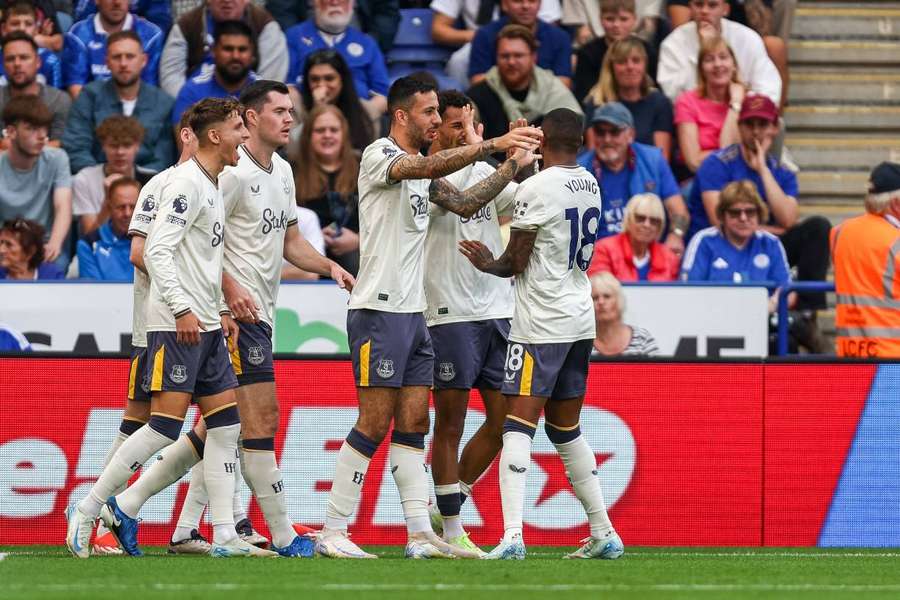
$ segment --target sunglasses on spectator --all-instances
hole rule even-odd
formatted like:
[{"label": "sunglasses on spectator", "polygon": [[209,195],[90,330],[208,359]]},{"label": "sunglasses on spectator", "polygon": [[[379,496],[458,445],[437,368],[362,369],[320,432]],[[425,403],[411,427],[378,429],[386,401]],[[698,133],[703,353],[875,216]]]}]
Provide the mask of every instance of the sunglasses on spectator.
[{"label": "sunglasses on spectator", "polygon": [[595,126],[594,131],[595,135],[599,138],[608,137],[616,137],[620,135],[624,129],[613,128],[605,127],[599,127]]},{"label": "sunglasses on spectator", "polygon": [[744,216],[748,218],[758,218],[759,212],[757,208],[729,208],[724,211],[728,216],[734,219],[738,219]]},{"label": "sunglasses on spectator", "polygon": [[663,222],[661,218],[642,214],[636,214],[634,215],[634,219],[637,224],[643,224],[648,222],[655,227],[661,227]]}]

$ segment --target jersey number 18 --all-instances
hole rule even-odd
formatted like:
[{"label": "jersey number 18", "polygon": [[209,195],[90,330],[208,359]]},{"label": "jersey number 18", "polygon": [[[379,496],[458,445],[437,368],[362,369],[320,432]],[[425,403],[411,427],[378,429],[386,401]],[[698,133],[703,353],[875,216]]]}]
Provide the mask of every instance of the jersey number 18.
[{"label": "jersey number 18", "polygon": [[[568,268],[572,269],[575,263],[583,271],[587,270],[590,264],[593,252],[593,245],[596,239],[600,220],[600,208],[591,206],[580,215],[578,208],[569,208],[565,210],[565,217],[570,225],[570,236]],[[586,256],[584,251],[586,247],[590,248]]]}]

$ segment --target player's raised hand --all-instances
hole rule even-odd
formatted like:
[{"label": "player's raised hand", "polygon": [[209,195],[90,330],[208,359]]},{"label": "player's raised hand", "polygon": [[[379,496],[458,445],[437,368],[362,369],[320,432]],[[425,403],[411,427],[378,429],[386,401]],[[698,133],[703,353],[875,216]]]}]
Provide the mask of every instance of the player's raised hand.
[{"label": "player's raised hand", "polygon": [[258,314],[259,308],[252,296],[248,291],[231,277],[225,276],[222,281],[222,288],[225,301],[235,319],[247,323],[254,323],[258,321]]},{"label": "player's raised hand", "polygon": [[487,265],[494,261],[494,256],[488,247],[480,241],[472,240],[461,240],[459,243],[459,250],[479,271],[485,271]]},{"label": "player's raised hand", "polygon": [[206,328],[193,312],[189,312],[176,319],[176,341],[181,344],[190,345],[198,345],[200,342],[200,336],[201,330],[205,332]]},{"label": "player's raised hand", "polygon": [[477,144],[483,142],[483,124],[475,125],[474,120],[475,113],[474,109],[470,104],[462,108],[462,119],[464,142],[469,145]]},{"label": "player's raised hand", "polygon": [[509,159],[515,160],[517,164],[517,174],[521,172],[524,168],[529,167],[543,156],[532,150],[524,150],[520,148],[512,149]]},{"label": "player's raised hand", "polygon": [[346,289],[347,291],[351,291],[355,285],[356,281],[352,275],[337,264],[332,262],[330,276],[337,284],[342,289]]},{"label": "player's raised hand", "polygon": [[240,332],[239,326],[232,316],[224,313],[221,317],[221,324],[224,337],[227,339],[233,348],[237,348],[237,343]]},{"label": "player's raised hand", "polygon": [[495,150],[504,152],[512,148],[521,148],[525,150],[535,150],[540,147],[540,142],[543,137],[543,132],[539,128],[528,126],[522,127],[515,127],[506,134],[492,140]]}]

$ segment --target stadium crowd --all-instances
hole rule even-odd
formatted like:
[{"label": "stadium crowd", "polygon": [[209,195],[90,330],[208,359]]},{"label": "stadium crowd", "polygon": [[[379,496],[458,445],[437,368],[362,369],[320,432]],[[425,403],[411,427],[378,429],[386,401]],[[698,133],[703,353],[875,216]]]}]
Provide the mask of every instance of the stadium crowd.
[{"label": "stadium crowd", "polygon": [[[175,134],[183,110],[204,97],[236,97],[257,78],[288,82],[297,117],[290,144],[281,150],[293,167],[300,228],[312,245],[355,275],[359,262],[357,183],[361,151],[387,130],[387,90],[392,80],[418,70],[445,88],[463,89],[478,110],[485,139],[503,135],[509,122],[524,119],[537,126],[550,110],[566,107],[586,116],[585,144],[578,161],[600,181],[603,203],[597,248],[588,273],[610,273],[620,281],[751,281],[824,280],[829,264],[829,222],[822,217],[798,218],[797,170],[783,141],[788,80],[786,39],[795,0],[433,0],[429,3],[412,0],[200,0],[8,0],[0,2],[2,42],[0,220],[13,243],[0,246],[0,278],[131,280],[127,226],[142,184],[175,162],[181,148]],[[808,320],[825,304],[822,294],[792,299]],[[600,287],[613,300],[608,319],[612,331],[622,315],[617,289],[605,280]],[[306,279],[319,277],[285,264],[283,279]]]}]

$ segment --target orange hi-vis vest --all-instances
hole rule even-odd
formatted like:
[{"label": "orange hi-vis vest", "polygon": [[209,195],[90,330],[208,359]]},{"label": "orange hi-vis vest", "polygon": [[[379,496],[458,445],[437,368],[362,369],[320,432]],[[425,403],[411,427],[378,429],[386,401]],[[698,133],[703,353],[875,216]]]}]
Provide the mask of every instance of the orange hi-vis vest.
[{"label": "orange hi-vis vest", "polygon": [[885,358],[900,357],[900,262],[900,229],[883,216],[868,213],[846,221],[831,231],[831,244],[837,300],[836,317],[836,352],[838,356],[867,358],[874,357]]}]

